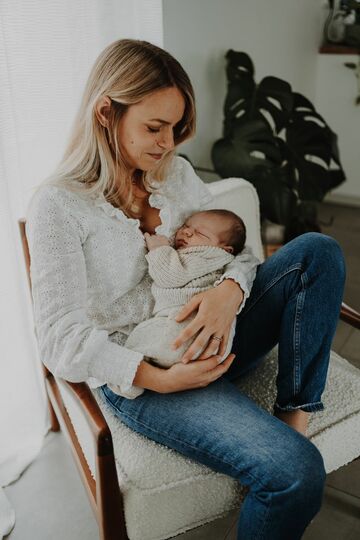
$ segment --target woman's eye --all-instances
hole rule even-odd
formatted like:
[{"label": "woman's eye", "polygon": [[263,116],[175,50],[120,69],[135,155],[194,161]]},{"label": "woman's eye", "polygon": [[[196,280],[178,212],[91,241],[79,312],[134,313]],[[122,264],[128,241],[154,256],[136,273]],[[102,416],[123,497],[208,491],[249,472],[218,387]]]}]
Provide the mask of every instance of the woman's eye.
[{"label": "woman's eye", "polygon": [[149,132],[153,133],[157,133],[161,130],[157,128],[152,128],[148,126],[147,128]]}]

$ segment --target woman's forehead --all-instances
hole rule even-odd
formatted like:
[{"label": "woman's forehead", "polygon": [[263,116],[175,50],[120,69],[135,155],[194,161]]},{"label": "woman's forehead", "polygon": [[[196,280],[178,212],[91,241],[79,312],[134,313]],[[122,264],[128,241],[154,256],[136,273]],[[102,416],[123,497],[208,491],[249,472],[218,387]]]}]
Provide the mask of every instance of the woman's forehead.
[{"label": "woman's forehead", "polygon": [[182,95],[178,89],[174,87],[159,90],[146,97],[140,102],[129,107],[129,109],[133,114],[139,118],[149,121],[154,121],[161,122],[166,125],[175,124],[179,122],[182,118],[185,110],[185,101]]}]

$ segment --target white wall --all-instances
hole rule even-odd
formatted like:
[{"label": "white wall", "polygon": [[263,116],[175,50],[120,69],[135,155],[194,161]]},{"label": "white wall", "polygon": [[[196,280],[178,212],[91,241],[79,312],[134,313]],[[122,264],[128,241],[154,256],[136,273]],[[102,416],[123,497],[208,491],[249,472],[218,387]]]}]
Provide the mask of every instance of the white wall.
[{"label": "white wall", "polygon": [[321,25],[323,18],[322,0],[213,0],[163,0],[164,47],[178,59],[189,74],[196,93],[198,118],[196,138],[183,145],[180,150],[188,155],[195,165],[212,168],[210,153],[213,143],[222,135],[223,105],[226,93],[225,54],[228,49],[247,52],[254,62],[257,82],[267,75],[273,75],[287,80],[295,90],[306,95],[311,101],[315,98],[317,54],[321,33]]},{"label": "white wall", "polygon": [[338,142],[341,162],[347,178],[345,182],[327,194],[326,200],[347,204],[360,206],[360,178],[359,155],[360,121],[360,105],[354,104],[360,88],[360,84],[357,80],[355,71],[348,68],[343,64],[348,63],[358,64],[359,56],[355,55],[321,54],[318,61],[316,97],[315,105],[319,113],[324,117],[338,137]]}]

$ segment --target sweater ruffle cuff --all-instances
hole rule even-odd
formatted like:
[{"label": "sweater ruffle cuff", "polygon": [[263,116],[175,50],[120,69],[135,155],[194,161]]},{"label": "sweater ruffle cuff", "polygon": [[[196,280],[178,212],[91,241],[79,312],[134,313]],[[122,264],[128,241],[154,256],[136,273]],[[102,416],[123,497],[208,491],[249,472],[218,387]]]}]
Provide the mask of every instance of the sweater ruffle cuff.
[{"label": "sweater ruffle cuff", "polygon": [[214,284],[214,286],[218,286],[226,279],[231,279],[239,285],[242,290],[244,295],[242,302],[236,312],[236,316],[240,313],[245,305],[245,300],[249,297],[250,293],[248,286],[248,278],[244,274],[240,273],[234,273],[230,271],[222,275]]},{"label": "sweater ruffle cuff", "polygon": [[92,363],[91,375],[107,384],[112,391],[128,399],[134,399],[144,392],[144,388],[132,384],[136,374],[139,365],[144,358],[142,354],[120,346],[120,352],[117,344],[109,343],[106,349],[106,354],[99,354]]}]

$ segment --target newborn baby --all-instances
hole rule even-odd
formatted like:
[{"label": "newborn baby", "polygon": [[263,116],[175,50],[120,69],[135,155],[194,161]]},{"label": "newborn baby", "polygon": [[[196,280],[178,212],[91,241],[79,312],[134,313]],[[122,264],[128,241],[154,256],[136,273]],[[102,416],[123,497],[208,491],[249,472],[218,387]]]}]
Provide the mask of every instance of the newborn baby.
[{"label": "newborn baby", "polygon": [[[152,291],[155,301],[153,317],[137,325],[129,335],[124,346],[144,354],[146,360],[157,365],[167,368],[180,361],[183,355],[195,338],[190,339],[174,351],[170,345],[195,316],[195,314],[190,315],[187,319],[176,323],[175,318],[180,308],[190,300],[193,295],[211,288],[224,272],[224,267],[233,260],[234,256],[241,252],[245,244],[246,232],[242,219],[232,212],[225,210],[209,210],[196,213],[189,217],[177,231],[174,238],[174,247],[171,247],[169,240],[166,236],[145,234],[145,240],[149,251],[146,256],[149,267],[149,273],[153,280]],[[235,329],[235,319],[226,350],[223,359],[230,353]],[[117,386],[109,385],[115,393]],[[200,350],[194,359],[202,354]]]}]

